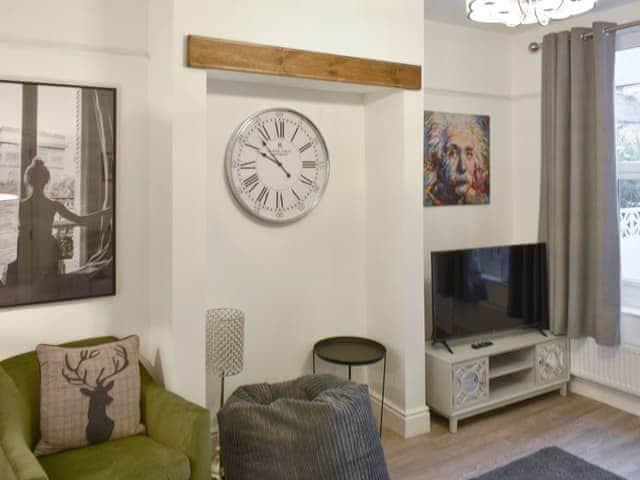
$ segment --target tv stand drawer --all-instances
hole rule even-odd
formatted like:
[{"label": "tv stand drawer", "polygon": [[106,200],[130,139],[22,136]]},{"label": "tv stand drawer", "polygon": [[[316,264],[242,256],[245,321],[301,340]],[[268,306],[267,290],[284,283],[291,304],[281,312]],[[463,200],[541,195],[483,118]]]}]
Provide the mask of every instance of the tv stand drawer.
[{"label": "tv stand drawer", "polygon": [[536,360],[535,364],[536,372],[536,384],[542,384],[552,383],[561,380],[569,380],[568,343],[565,338],[561,338],[542,344],[536,346]]},{"label": "tv stand drawer", "polygon": [[452,371],[453,373],[452,403],[454,411],[468,406],[484,402],[489,399],[489,358],[486,357],[481,359],[455,364]]}]

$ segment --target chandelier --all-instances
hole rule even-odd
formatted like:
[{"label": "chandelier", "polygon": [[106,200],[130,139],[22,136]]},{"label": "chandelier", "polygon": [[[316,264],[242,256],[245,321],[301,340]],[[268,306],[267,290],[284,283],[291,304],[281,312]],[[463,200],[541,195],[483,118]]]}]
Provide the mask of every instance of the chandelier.
[{"label": "chandelier", "polygon": [[587,12],[595,7],[597,0],[466,0],[467,8],[467,15],[472,21],[487,23],[502,23],[508,26],[513,27],[520,25],[537,23],[544,26],[548,25],[551,20],[559,20]]}]

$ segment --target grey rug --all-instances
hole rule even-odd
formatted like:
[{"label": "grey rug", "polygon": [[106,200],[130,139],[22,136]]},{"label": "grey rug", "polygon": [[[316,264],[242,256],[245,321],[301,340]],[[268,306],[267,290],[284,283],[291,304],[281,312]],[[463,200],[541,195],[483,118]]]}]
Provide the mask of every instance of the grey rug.
[{"label": "grey rug", "polygon": [[476,478],[475,480],[602,480],[623,480],[622,478],[612,473],[600,468],[556,447],[549,447],[541,450]]}]

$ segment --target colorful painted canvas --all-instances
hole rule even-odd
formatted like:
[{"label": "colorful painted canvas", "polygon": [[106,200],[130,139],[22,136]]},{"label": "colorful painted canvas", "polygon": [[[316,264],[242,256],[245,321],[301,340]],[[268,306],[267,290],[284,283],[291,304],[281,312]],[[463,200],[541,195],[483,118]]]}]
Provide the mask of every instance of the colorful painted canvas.
[{"label": "colorful painted canvas", "polygon": [[435,206],[481,204],[490,204],[490,116],[479,115],[459,114],[424,111],[423,197],[423,206]]}]

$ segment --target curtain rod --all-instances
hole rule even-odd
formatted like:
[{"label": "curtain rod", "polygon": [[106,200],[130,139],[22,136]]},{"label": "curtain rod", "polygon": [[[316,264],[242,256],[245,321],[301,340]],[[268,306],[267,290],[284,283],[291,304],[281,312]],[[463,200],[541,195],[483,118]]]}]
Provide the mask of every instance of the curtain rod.
[{"label": "curtain rod", "polygon": [[[620,30],[640,26],[640,20],[636,20],[638,21],[634,21],[614,26],[608,27],[604,29],[605,33],[614,33]],[[538,52],[542,47],[542,43],[538,42],[531,42],[528,46],[529,52],[534,53]],[[582,39],[589,39],[593,37],[593,32],[587,32],[582,35]]]}]

